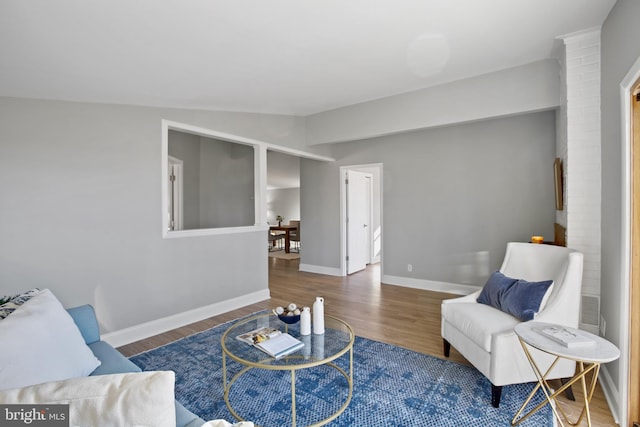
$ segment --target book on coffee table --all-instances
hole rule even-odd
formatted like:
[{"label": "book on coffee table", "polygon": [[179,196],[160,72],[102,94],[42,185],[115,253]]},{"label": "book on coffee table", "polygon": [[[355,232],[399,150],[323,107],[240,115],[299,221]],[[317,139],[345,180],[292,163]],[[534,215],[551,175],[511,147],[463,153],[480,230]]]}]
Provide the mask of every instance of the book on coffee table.
[{"label": "book on coffee table", "polygon": [[276,359],[279,359],[298,350],[304,346],[303,342],[286,333],[281,333],[261,342],[256,343],[254,346]]},{"label": "book on coffee table", "polygon": [[271,327],[262,327],[255,329],[239,335],[236,338],[239,340],[252,345],[265,341],[266,341],[283,333],[279,330]]}]

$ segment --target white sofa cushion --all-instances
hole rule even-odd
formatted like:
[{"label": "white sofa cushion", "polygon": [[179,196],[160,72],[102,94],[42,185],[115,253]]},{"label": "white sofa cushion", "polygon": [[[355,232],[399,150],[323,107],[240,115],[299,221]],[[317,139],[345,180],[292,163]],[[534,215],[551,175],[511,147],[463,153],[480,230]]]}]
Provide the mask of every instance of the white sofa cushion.
[{"label": "white sofa cushion", "polygon": [[87,376],[101,364],[86,344],[79,330],[71,317],[56,298],[48,289],[44,289],[20,306],[8,316],[0,321],[0,342],[4,343],[0,356],[0,390],[16,388],[51,381]]},{"label": "white sofa cushion", "polygon": [[11,390],[0,391],[0,404],[69,404],[70,426],[136,426],[175,427],[175,414],[174,391],[175,374],[171,371],[153,371],[145,372],[92,376],[45,383]]},{"label": "white sofa cushion", "polygon": [[442,305],[443,322],[446,318],[446,321],[457,329],[465,336],[487,352],[491,352],[493,334],[511,331],[520,321],[509,314],[487,305],[473,302],[452,302]]}]

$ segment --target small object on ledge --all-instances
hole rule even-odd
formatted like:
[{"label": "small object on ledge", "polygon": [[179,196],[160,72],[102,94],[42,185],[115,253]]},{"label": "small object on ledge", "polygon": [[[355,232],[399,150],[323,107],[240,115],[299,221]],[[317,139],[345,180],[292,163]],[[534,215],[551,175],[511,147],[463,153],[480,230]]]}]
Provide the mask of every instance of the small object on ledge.
[{"label": "small object on ledge", "polygon": [[531,242],[535,244],[540,244],[544,242],[544,237],[542,236],[531,236]]}]

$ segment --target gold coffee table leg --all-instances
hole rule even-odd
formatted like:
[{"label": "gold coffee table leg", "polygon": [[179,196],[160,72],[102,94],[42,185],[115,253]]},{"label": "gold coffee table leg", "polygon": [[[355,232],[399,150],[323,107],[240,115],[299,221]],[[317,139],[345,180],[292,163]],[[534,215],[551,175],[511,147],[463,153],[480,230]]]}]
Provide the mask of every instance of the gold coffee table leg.
[{"label": "gold coffee table leg", "polygon": [[291,370],[291,397],[292,405],[291,403],[292,417],[292,426],[295,427],[296,425],[296,392],[295,387],[295,370]]},{"label": "gold coffee table leg", "polygon": [[222,356],[222,364],[223,384],[223,391],[225,391],[226,393],[227,385],[227,381],[226,362],[226,355],[223,351]]}]

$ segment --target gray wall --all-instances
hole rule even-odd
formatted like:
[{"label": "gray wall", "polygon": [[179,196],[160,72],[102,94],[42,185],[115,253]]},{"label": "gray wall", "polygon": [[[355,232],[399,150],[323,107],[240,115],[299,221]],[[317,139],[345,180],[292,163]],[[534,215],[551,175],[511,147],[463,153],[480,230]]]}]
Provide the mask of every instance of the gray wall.
[{"label": "gray wall", "polygon": [[210,228],[255,225],[254,166],[254,149],[250,146],[207,138],[201,138],[200,149],[200,228]]},{"label": "gray wall", "polygon": [[267,260],[264,231],[190,238],[162,239],[161,208],[161,118],[292,147],[299,147],[304,138],[304,119],[286,116],[196,111],[0,98],[0,180],[5,183],[0,218],[0,293],[18,291],[33,287],[50,288],[67,307],[91,302],[96,308],[104,333],[267,289]]},{"label": "gray wall", "polygon": [[307,117],[307,133],[306,138],[309,145],[359,140],[403,132],[481,120],[509,115],[540,111],[556,108],[560,105],[560,78],[558,61],[554,59],[546,59],[540,61],[435,86],[318,113]]},{"label": "gray wall", "polygon": [[[602,250],[601,313],[607,320],[606,337],[619,346],[623,338],[620,320],[620,302],[628,300],[622,293],[624,286],[624,269],[622,247],[623,237],[623,175],[623,141],[621,133],[620,84],[634,63],[640,56],[640,28],[637,24],[637,19],[640,15],[640,2],[633,0],[618,0],[602,27],[601,42],[602,65],[601,86],[602,147]],[[619,390],[620,371],[619,360],[608,364],[607,369]],[[619,398],[626,399],[626,395]]]},{"label": "gray wall", "polygon": [[288,224],[290,220],[300,220],[300,188],[289,188],[287,189],[276,189],[267,191],[267,204],[268,220],[270,224],[277,224],[276,216],[280,215],[284,217],[284,224]]},{"label": "gray wall", "polygon": [[183,161],[183,230],[255,225],[254,191],[254,154],[253,147],[236,143],[170,130],[168,142],[168,154]]},{"label": "gray wall", "polygon": [[[555,155],[555,112],[537,113],[446,127],[335,145],[332,152],[337,161],[331,164],[303,160],[301,171],[301,209],[305,224],[305,250],[301,256],[304,264],[339,268],[339,166],[383,163],[383,274],[429,280],[482,285],[492,270],[498,269],[503,257],[507,240],[528,241],[531,235],[538,234],[552,238],[555,210],[552,166]],[[406,272],[408,263],[413,264],[413,273]]]}]

